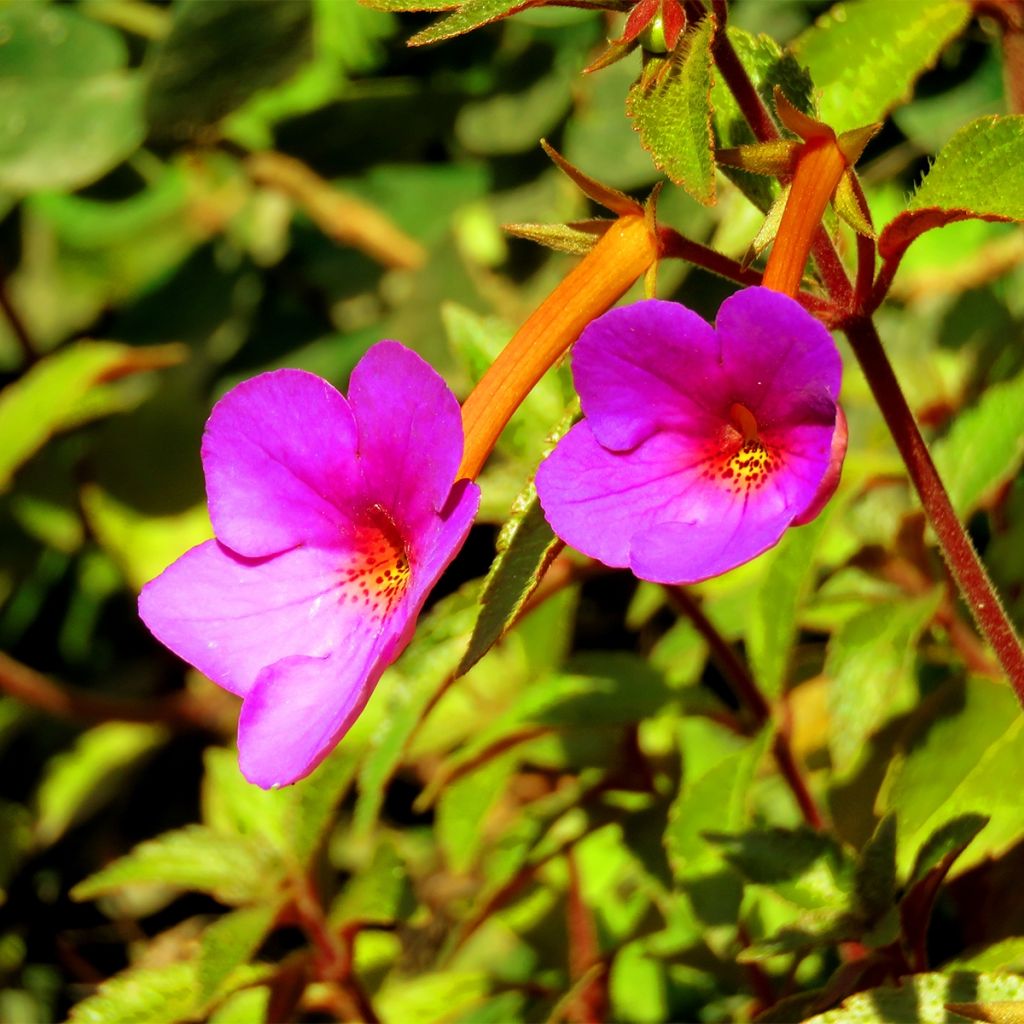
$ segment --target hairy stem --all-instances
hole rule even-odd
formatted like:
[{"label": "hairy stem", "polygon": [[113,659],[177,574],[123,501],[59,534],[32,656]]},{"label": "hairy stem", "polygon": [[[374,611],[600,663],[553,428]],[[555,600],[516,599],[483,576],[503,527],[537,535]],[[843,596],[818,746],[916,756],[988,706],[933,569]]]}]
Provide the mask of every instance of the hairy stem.
[{"label": "hairy stem", "polygon": [[1024,650],[1005,612],[982,563],[954,509],[892,368],[873,322],[868,317],[859,317],[848,323],[845,330],[877,403],[881,410],[938,539],[943,554],[980,630],[989,643],[1024,707]]}]

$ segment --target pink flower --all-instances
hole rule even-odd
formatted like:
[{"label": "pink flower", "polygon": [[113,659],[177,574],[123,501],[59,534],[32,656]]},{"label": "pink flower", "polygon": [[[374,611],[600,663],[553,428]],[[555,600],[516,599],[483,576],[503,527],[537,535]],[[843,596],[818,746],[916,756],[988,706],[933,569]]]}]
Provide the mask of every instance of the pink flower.
[{"label": "pink flower", "polygon": [[790,525],[805,523],[817,515],[837,486],[846,445],[846,424],[837,402],[841,378],[840,356],[828,331],[794,300],[765,288],[748,288],[723,302],[714,328],[682,305],[653,299],[610,311],[587,326],[573,350],[573,373],[585,416],[561,441],[537,473],[537,488],[544,512],[558,537],[607,565],[630,568],[640,578],[663,583],[690,583],[723,573],[775,545]]},{"label": "pink flower", "polygon": [[239,765],[246,778],[264,788],[292,783],[309,774],[341,739],[363,709],[383,671],[406,646],[428,593],[464,541],[480,502],[477,485],[457,478],[464,437],[457,400],[437,373],[417,355],[395,342],[381,342],[370,350],[351,374],[348,400],[324,380],[300,370],[276,370],[240,384],[217,403],[207,423],[201,452],[215,539],[193,548],[144,588],[138,601],[141,618],[161,642],[224,688],[244,698],[238,728]]}]

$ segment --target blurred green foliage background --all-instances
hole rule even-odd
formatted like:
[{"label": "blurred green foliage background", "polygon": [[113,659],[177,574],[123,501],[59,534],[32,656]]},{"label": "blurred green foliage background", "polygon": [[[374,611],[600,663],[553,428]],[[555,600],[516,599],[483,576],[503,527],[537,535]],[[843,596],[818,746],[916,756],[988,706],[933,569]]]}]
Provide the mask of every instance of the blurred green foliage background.
[{"label": "blurred green foliage background", "polygon": [[[556,368],[523,405],[484,475],[482,520],[441,586],[411,649],[385,678],[361,723],[310,781],[265,795],[239,779],[231,747],[236,703],[158,646],[135,616],[137,589],[209,532],[198,450],[210,405],[238,380],[281,365],[311,369],[338,385],[375,340],[395,337],[430,359],[461,396],[575,260],[505,234],[502,224],[574,222],[596,212],[537,146],[542,136],[593,177],[642,197],[662,178],[623,109],[640,57],[580,75],[623,19],[596,10],[535,9],[438,45],[409,49],[404,40],[438,16],[373,11],[351,0],[87,0],[0,3],[0,702],[0,1021],[151,1021],[381,1018],[388,1021],[733,1020],[786,995],[798,1000],[777,1019],[800,1020],[889,975],[834,982],[848,942],[874,952],[913,938],[927,954],[910,994],[949,1002],[1020,997],[1024,970],[1021,799],[1024,747],[1019,710],[953,593],[881,418],[849,353],[843,395],[852,440],[843,483],[827,514],[754,563],[691,590],[714,630],[741,654],[785,721],[831,829],[808,831],[766,753],[770,738],[728,728],[737,706],[701,632],[662,589],[561,556],[523,621],[467,674],[451,682],[477,621],[477,597],[501,527],[573,399],[568,371]],[[910,250],[877,322],[912,406],[931,434],[936,458],[1017,622],[1024,613],[1024,488],[1018,478],[1024,431],[1024,240],[1016,226],[970,221],[927,235]],[[869,147],[860,168],[877,226],[893,218],[935,154],[967,120],[1007,110],[993,26],[968,18]],[[722,175],[711,207],[670,186],[658,202],[661,221],[736,258],[744,255],[764,215]],[[732,7],[732,26],[789,44],[829,5],[745,0]],[[730,284],[680,262],[663,264],[658,290],[711,318]],[[945,881],[931,932],[905,900]],[[902,1013],[879,1002],[864,1021]],[[866,50],[864,76],[887,73]],[[853,237],[832,225],[846,254]],[[536,520],[532,544],[550,543]]]}]

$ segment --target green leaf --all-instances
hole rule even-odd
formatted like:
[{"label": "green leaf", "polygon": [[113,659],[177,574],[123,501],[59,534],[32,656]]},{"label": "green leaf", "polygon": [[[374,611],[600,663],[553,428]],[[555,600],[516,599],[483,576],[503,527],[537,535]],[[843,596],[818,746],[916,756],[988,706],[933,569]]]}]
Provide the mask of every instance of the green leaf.
[{"label": "green leaf", "polygon": [[677,877],[683,877],[699,869],[713,847],[703,837],[703,833],[724,829],[738,832],[745,823],[751,788],[756,770],[765,753],[770,736],[767,730],[738,751],[723,758],[696,781],[686,784],[672,805],[665,834],[665,842],[670,862]]},{"label": "green leaf", "polygon": [[751,883],[767,886],[794,905],[806,909],[822,909],[839,910],[848,902],[852,888],[852,867],[836,840],[822,833],[802,827],[797,829],[758,828],[731,835],[715,832],[706,832],[706,838],[721,850],[728,861]]},{"label": "green leaf", "polygon": [[715,202],[715,177],[714,144],[710,120],[711,62],[711,44],[715,27],[714,16],[708,15],[688,34],[678,49],[669,57],[651,59],[640,79],[630,90],[627,100],[627,112],[631,118],[645,148],[652,154],[655,164],[675,183],[682,186],[699,202],[709,206]]},{"label": "green leaf", "polygon": [[768,556],[761,584],[756,591],[746,624],[746,648],[754,676],[760,688],[769,696],[777,696],[785,683],[792,647],[796,637],[798,611],[813,583],[815,567],[814,553],[828,516],[823,515],[800,529],[788,530],[775,550]]},{"label": "green leaf", "polygon": [[167,1024],[193,1019],[197,993],[196,968],[190,963],[175,963],[166,966],[128,970],[104,982],[95,994],[76,1004],[71,1011],[68,1024],[147,1024],[157,1021]]},{"label": "green leaf", "polygon": [[489,993],[488,976],[481,970],[455,970],[431,973],[427,972],[412,976],[393,973],[375,996],[374,1002],[382,1020],[408,1023],[452,1020],[461,1017],[483,1002]]},{"label": "green leaf", "polygon": [[946,44],[960,33],[970,19],[970,9],[958,0],[866,0],[861,3],[838,3],[793,42],[791,49],[798,62],[808,68],[816,86],[820,89],[819,117],[839,132],[883,120],[892,108],[909,99],[915,80],[935,63]]},{"label": "green leaf", "polygon": [[70,826],[91,814],[111,798],[129,770],[168,738],[166,730],[153,725],[122,722],[110,722],[95,727],[80,735],[71,749],[56,756],[47,765],[36,793],[37,817],[34,830],[36,844],[47,846],[59,839]]},{"label": "green leaf", "polygon": [[420,621],[416,635],[399,661],[385,674],[371,701],[387,701],[387,717],[374,735],[373,744],[360,767],[358,778],[359,793],[353,818],[353,833],[366,836],[376,820],[383,802],[385,790],[402,760],[407,744],[436,692],[456,671],[474,622],[478,587],[472,583],[435,605],[429,616]]},{"label": "green leaf", "polygon": [[409,46],[423,45],[454,37],[513,14],[532,6],[537,6],[540,0],[466,0],[460,3],[452,3],[447,0],[378,0],[370,0],[370,6],[385,10],[443,10],[458,7],[459,9],[412,36],[408,41]]},{"label": "green leaf", "polygon": [[224,1001],[208,1018],[209,1024],[263,1024],[267,1020],[271,991],[269,987],[261,986],[241,990]]},{"label": "green leaf", "polygon": [[371,862],[353,873],[352,877],[331,908],[329,917],[330,925],[336,929],[350,923],[373,923],[386,925],[405,918],[415,905],[407,873],[402,860],[392,841],[385,838],[378,845]]},{"label": "green leaf", "polygon": [[493,758],[475,770],[451,782],[441,791],[436,808],[436,831],[438,843],[450,870],[461,875],[470,871],[486,838],[480,823],[485,821],[490,810],[501,797],[509,777],[516,765],[514,756]]},{"label": "green leaf", "polygon": [[71,894],[75,900],[88,900],[134,884],[159,884],[209,893],[228,905],[265,902],[280,877],[280,866],[272,851],[261,841],[220,834],[205,826],[191,825],[147,841],[74,887]]},{"label": "green leaf", "polygon": [[[768,110],[774,109],[774,88],[779,87],[794,106],[808,114],[814,114],[813,87],[809,75],[790,54],[785,53],[776,41],[767,35],[755,35],[731,25],[725,29],[739,59]],[[718,145],[724,149],[757,142],[756,137],[721,74],[716,72],[711,92],[712,123]],[[767,213],[779,193],[778,184],[767,177],[720,165],[721,171],[734,182],[761,211]]]},{"label": "green leaf", "polygon": [[978,404],[957,415],[948,434],[933,445],[932,451],[936,465],[946,485],[955,509],[961,518],[966,518],[1019,470],[1024,456],[1024,373],[1011,380],[993,385],[983,392]]},{"label": "green leaf", "polygon": [[292,799],[286,817],[287,836],[291,851],[301,865],[307,865],[318,851],[333,821],[338,807],[353,783],[364,746],[355,742],[355,733],[350,733],[344,742],[337,747],[311,775],[291,788]]},{"label": "green leaf", "polygon": [[177,345],[136,348],[112,342],[82,341],[68,346],[40,361],[15,383],[0,391],[0,436],[5,440],[0,447],[0,494],[8,488],[17,469],[56,433],[110,410],[110,402],[103,396],[105,382],[127,375],[174,365],[184,357],[186,349]]},{"label": "green leaf", "polygon": [[864,750],[867,738],[894,715],[910,709],[917,697],[914,675],[917,641],[932,618],[942,595],[937,587],[935,592],[897,606],[885,605],[871,608],[849,619],[832,638],[829,644],[825,670],[829,680],[830,729],[829,744],[835,771],[841,775],[851,770]]},{"label": "green leaf", "polygon": [[906,1024],[948,1024],[953,1019],[946,1007],[946,1003],[1024,999],[1024,977],[1010,974],[978,974],[958,972],[953,974],[928,973],[909,975],[901,980],[900,986],[876,988],[849,997],[838,1008],[808,1019],[803,1024],[891,1024],[896,1021]]},{"label": "green leaf", "polygon": [[203,0],[177,0],[170,32],[155,50],[148,66],[150,75],[144,110],[152,132],[160,138],[183,141],[192,139],[242,105],[252,94],[286,80],[311,54],[311,6],[308,0],[232,0],[228,2],[207,2]]},{"label": "green leaf", "polygon": [[206,928],[202,933],[196,971],[199,984],[198,1000],[204,1005],[215,997],[223,984],[239,966],[247,963],[257,951],[273,925],[279,908],[274,902],[263,905],[239,909],[226,913]]},{"label": "green leaf", "polygon": [[899,259],[911,243],[924,232],[966,219],[979,219],[991,221],[1024,221],[1024,192],[1020,187],[1018,170],[1024,160],[1024,115],[982,117],[961,128],[940,151],[935,162],[911,198],[907,209],[886,226],[879,237],[879,253],[888,260]]},{"label": "green leaf", "polygon": [[562,545],[554,535],[545,518],[532,482],[527,489],[517,500],[510,519],[503,528],[497,544],[497,554],[486,579],[480,597],[480,610],[466,651],[458,666],[457,673],[463,675],[480,660],[513,624],[526,601],[536,588],[544,572]]},{"label": "green leaf", "polygon": [[96,484],[86,484],[80,492],[81,506],[93,536],[116,564],[132,589],[137,591],[188,550],[214,536],[205,501],[181,512],[155,515],[144,513],[119,500]]},{"label": "green leaf", "polygon": [[898,881],[896,857],[897,821],[896,815],[891,813],[884,816],[861,852],[857,862],[854,877],[856,901],[860,912],[869,921],[879,917],[894,905]]},{"label": "green leaf", "polygon": [[123,70],[128,54],[120,34],[78,14],[73,8],[48,4],[18,3],[0,9],[0,36],[3,40],[3,60],[0,66],[0,108],[5,112],[0,122],[0,189],[20,194],[42,189],[72,189],[90,183],[112,169],[139,146],[144,136],[138,75]]},{"label": "green leaf", "polygon": [[972,677],[965,685],[950,685],[933,695],[912,718],[901,742],[904,752],[893,761],[879,795],[879,808],[898,812],[901,824],[898,860],[902,871],[908,871],[926,840],[943,824],[969,814],[984,814],[992,819],[956,867],[957,872],[1014,841],[1019,829],[1019,787],[1024,784],[1024,719],[1009,687],[987,680]]}]

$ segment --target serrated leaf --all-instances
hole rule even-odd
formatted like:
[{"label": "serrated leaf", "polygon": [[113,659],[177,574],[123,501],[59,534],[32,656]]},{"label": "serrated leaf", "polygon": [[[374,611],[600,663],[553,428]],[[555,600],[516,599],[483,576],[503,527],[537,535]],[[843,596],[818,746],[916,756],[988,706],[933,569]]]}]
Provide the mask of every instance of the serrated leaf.
[{"label": "serrated leaf", "polygon": [[[436,42],[463,34],[523,10],[540,5],[544,0],[466,0],[458,5],[448,3],[426,6],[422,0],[415,0],[417,10],[439,10],[459,6],[457,10],[417,33],[408,40],[408,45],[415,46]],[[379,6],[382,0],[371,0],[372,6]],[[393,10],[396,8],[388,6],[379,8]]]},{"label": "serrated leaf", "polygon": [[364,748],[354,742],[355,736],[350,733],[350,741],[340,745],[325,760],[311,776],[292,787],[292,798],[286,818],[288,839],[291,851],[301,865],[307,865],[320,847],[334,819],[337,808],[353,783]]},{"label": "serrated leaf", "polygon": [[172,7],[173,17],[169,34],[159,43],[150,57],[145,112],[151,131],[160,138],[179,141],[190,140],[242,105],[253,93],[285,81],[311,54],[311,6],[308,0],[233,0],[229,3],[211,3],[200,0],[181,0]]},{"label": "serrated leaf", "polygon": [[220,834],[205,826],[191,825],[144,842],[128,853],[74,887],[72,897],[77,900],[87,900],[135,884],[159,884],[209,893],[227,904],[259,903],[265,901],[279,880],[281,872],[280,865],[272,850],[260,840]]},{"label": "serrated leaf", "polygon": [[74,343],[43,359],[18,380],[0,392],[0,494],[8,488],[16,470],[56,433],[109,411],[97,398],[106,383],[123,376],[171,366],[181,361],[188,351],[182,346],[170,345],[137,348],[112,342],[84,341]]},{"label": "serrated leaf", "polygon": [[59,839],[70,826],[92,813],[114,795],[113,785],[129,769],[166,740],[167,730],[149,724],[118,722],[109,722],[92,728],[77,738],[72,748],[54,757],[47,765],[36,793],[37,818],[34,831],[36,844],[47,846]]},{"label": "serrated leaf", "polygon": [[982,1002],[956,1003],[947,1003],[947,1009],[971,1020],[983,1022],[987,1024],[1024,1024],[1024,1000],[997,1000]]},{"label": "serrated leaf", "polygon": [[44,189],[74,189],[96,180],[135,150],[143,140],[144,126],[141,114],[141,84],[138,74],[124,70],[129,55],[120,34],[78,13],[74,8],[45,4],[19,3],[0,9],[0,36],[3,40],[3,61],[0,65],[0,108],[5,112],[0,122],[0,189],[18,194]]},{"label": "serrated leaf", "polygon": [[913,195],[906,210],[886,225],[879,238],[879,253],[887,260],[899,259],[908,246],[924,232],[967,219],[994,221],[1024,221],[1024,192],[1020,187],[1018,170],[1024,161],[1024,115],[982,117],[961,128],[940,151],[933,165]]},{"label": "serrated leaf", "polygon": [[651,59],[640,79],[630,90],[627,100],[627,112],[631,118],[644,146],[651,154],[656,165],[675,183],[682,186],[699,202],[709,206],[715,202],[715,178],[714,141],[710,123],[711,46],[715,25],[714,17],[708,14],[669,57]]},{"label": "serrated leaf", "polygon": [[545,519],[535,488],[531,485],[517,501],[512,516],[504,528],[496,557],[486,578],[480,598],[480,610],[465,654],[459,664],[456,674],[463,675],[483,657],[512,625],[526,601],[538,584],[552,558],[562,546]]},{"label": "serrated leaf", "polygon": [[676,877],[682,877],[699,867],[714,847],[702,837],[705,832],[724,829],[737,832],[745,823],[750,791],[756,770],[767,748],[769,736],[767,729],[738,751],[723,758],[692,784],[686,784],[672,805],[665,835],[665,846]]},{"label": "serrated leaf", "polygon": [[899,987],[888,986],[861,992],[848,998],[836,1009],[807,1019],[803,1024],[892,1024],[895,1020],[905,1024],[950,1024],[951,1019],[946,1007],[949,1003],[978,1001],[982,1002],[1024,999],[1024,977],[1010,974],[978,974],[959,972],[950,975],[931,973],[910,975],[902,979]]},{"label": "serrated leaf", "polygon": [[[814,114],[813,87],[809,75],[790,54],[784,52],[776,41],[765,35],[755,35],[730,25],[726,30],[739,59],[768,110],[774,109],[774,91],[777,86],[797,109],[808,114]],[[735,147],[756,142],[754,134],[720,73],[715,72],[711,98],[713,112],[712,123],[718,145],[724,148]],[[735,183],[763,213],[771,209],[779,192],[778,185],[765,177],[719,164],[722,172]]]},{"label": "serrated leaf", "polygon": [[750,608],[750,614],[746,622],[746,647],[752,670],[759,687],[769,696],[777,696],[785,683],[792,647],[796,637],[798,611],[813,582],[815,568],[814,553],[828,516],[822,515],[813,522],[798,529],[787,531],[768,562]]},{"label": "serrated leaf", "polygon": [[263,905],[234,910],[217,919],[203,931],[196,968],[199,1004],[205,1005],[216,996],[222,985],[238,967],[248,962],[258,949],[273,925],[279,909],[275,902]]},{"label": "serrated leaf", "polygon": [[933,445],[932,450],[935,462],[959,517],[965,519],[1002,485],[1019,471],[1024,454],[1024,373],[1010,380],[993,385],[984,391],[978,404],[957,415],[948,434]]},{"label": "serrated leaf", "polygon": [[150,1024],[156,1020],[165,1024],[175,1024],[193,1019],[197,997],[197,983],[195,967],[190,963],[175,963],[160,967],[128,970],[104,982],[95,994],[76,1004],[71,1011],[68,1024]]},{"label": "serrated leaf", "polygon": [[934,64],[945,45],[967,25],[971,10],[958,0],[901,0],[896,4],[885,0],[865,0],[861,3],[838,3],[793,42],[790,48],[800,64],[807,67],[820,92],[819,117],[838,132],[883,120],[892,108],[909,99],[914,81]]},{"label": "serrated leaf", "polygon": [[830,640],[825,670],[829,680],[830,728],[829,745],[835,771],[841,775],[853,768],[864,748],[865,740],[892,716],[911,707],[918,696],[913,675],[918,639],[931,620],[942,596],[937,587],[935,592],[894,607],[888,605],[870,608],[847,621]]}]

